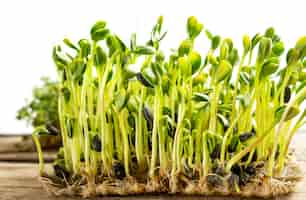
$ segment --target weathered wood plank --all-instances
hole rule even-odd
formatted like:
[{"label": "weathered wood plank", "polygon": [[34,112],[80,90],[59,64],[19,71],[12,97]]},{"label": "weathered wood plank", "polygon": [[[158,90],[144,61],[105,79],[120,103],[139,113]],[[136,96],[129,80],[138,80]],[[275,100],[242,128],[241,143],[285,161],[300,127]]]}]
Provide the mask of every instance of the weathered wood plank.
[{"label": "weathered wood plank", "polygon": [[[16,153],[0,153],[0,161],[5,162],[5,161],[18,162],[36,162],[38,161],[38,157],[36,152],[20,152]],[[44,158],[45,162],[52,162],[56,157],[56,152],[44,152]]]}]

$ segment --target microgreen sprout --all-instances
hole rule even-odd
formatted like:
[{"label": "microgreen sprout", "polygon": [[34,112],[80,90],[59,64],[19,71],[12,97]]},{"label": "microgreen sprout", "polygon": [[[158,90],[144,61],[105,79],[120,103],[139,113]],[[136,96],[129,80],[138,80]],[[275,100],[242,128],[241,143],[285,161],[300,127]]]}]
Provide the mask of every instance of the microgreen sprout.
[{"label": "microgreen sprout", "polygon": [[[305,78],[305,67],[306,37],[300,38],[294,47],[287,52],[285,65],[281,61],[284,51],[284,44],[273,28],[267,29],[263,34],[259,33],[252,37],[245,34],[239,47],[235,47],[231,39],[212,34],[194,17],[187,18],[187,33],[175,50],[167,57],[160,48],[160,44],[167,34],[163,27],[163,18],[159,17],[146,44],[137,44],[136,33],[132,35],[130,45],[126,45],[117,35],[107,28],[106,22],[98,21],[90,30],[91,40],[83,39],[76,44],[66,38],[63,43],[74,52],[74,56],[67,56],[59,45],[53,49],[53,58],[56,65],[59,79],[59,87],[58,108],[63,145],[62,158],[66,178],[86,174],[88,187],[97,184],[104,184],[98,180],[139,180],[154,188],[157,183],[164,188],[155,190],[162,191],[175,192],[179,191],[180,181],[191,182],[198,180],[209,188],[213,188],[228,185],[229,190],[238,192],[257,175],[258,171],[265,171],[268,178],[277,177],[286,166],[289,145],[294,135],[304,123],[305,111],[301,112],[300,108],[306,96]],[[195,49],[195,42],[202,32],[206,33],[210,45],[207,54],[203,55]],[[40,171],[43,171],[42,153],[37,138],[42,132],[50,134],[50,130],[40,126],[33,134],[38,149],[40,161]],[[132,72],[130,67],[140,60],[144,61],[137,72]],[[168,184],[160,183],[167,178]],[[59,160],[55,166],[59,167]],[[242,51],[238,52],[241,45]]]}]

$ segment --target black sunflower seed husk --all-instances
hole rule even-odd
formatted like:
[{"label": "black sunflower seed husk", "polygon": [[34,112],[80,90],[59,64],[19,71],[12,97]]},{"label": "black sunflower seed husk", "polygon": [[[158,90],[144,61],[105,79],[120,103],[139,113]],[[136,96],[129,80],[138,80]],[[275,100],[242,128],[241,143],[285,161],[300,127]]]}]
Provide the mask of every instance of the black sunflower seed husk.
[{"label": "black sunflower seed husk", "polygon": [[280,146],[278,144],[277,147],[275,154],[275,160],[277,160],[279,156],[280,152]]},{"label": "black sunflower seed husk", "polygon": [[49,134],[54,136],[59,135],[60,132],[58,128],[51,123],[47,123],[46,125],[46,129],[47,129]]},{"label": "black sunflower seed husk", "polygon": [[142,83],[144,86],[152,88],[155,87],[141,74],[143,73],[138,72],[140,73],[136,73],[136,77],[138,81]]},{"label": "black sunflower seed husk", "polygon": [[232,138],[230,143],[227,148],[228,152],[231,153],[235,152],[237,148],[239,141],[238,137],[236,136]]},{"label": "black sunflower seed husk", "polygon": [[228,129],[229,128],[228,124],[225,124],[223,127],[223,132],[225,133]]},{"label": "black sunflower seed husk", "polygon": [[137,161],[137,160],[136,156],[133,156],[131,160],[132,160],[133,163],[136,163]]},{"label": "black sunflower seed husk", "polygon": [[[250,153],[247,153],[246,155],[242,157],[241,161],[246,162],[248,160]],[[257,154],[256,150],[253,154],[251,161],[253,162],[257,160]]]},{"label": "black sunflower seed husk", "polygon": [[218,176],[220,175],[214,174],[208,174],[206,178],[207,178],[207,185],[210,187],[214,187],[221,186],[223,185],[223,181],[222,177]]},{"label": "black sunflower seed husk", "polygon": [[80,156],[80,161],[83,162],[85,161],[85,158],[84,153],[81,153]]},{"label": "black sunflower seed husk", "polygon": [[56,176],[61,178],[65,178],[69,177],[70,174],[69,173],[63,166],[56,164],[52,166],[54,167],[53,168]]},{"label": "black sunflower seed husk", "polygon": [[290,101],[291,95],[291,91],[290,87],[286,86],[284,92],[284,103],[288,103]]},{"label": "black sunflower seed husk", "polygon": [[255,136],[255,133],[253,132],[246,132],[239,135],[239,140],[242,142],[244,142],[248,140],[254,136]]},{"label": "black sunflower seed husk", "polygon": [[97,135],[95,135],[92,140],[91,146],[92,150],[96,151],[97,152],[101,152],[102,148],[102,144],[99,136]]},{"label": "black sunflower seed husk", "polygon": [[242,170],[239,164],[234,164],[231,169],[231,172],[239,176],[242,172]]},{"label": "black sunflower seed husk", "polygon": [[235,190],[236,189],[236,185],[239,185],[239,176],[236,174],[232,173],[229,177],[228,179],[228,183],[231,190]]},{"label": "black sunflower seed husk", "polygon": [[153,128],[153,116],[148,108],[145,106],[143,109],[143,114],[145,119],[147,123],[147,126],[148,130],[152,130]]},{"label": "black sunflower seed husk", "polygon": [[256,168],[252,165],[250,165],[246,167],[244,171],[249,175],[254,176],[256,173]]},{"label": "black sunflower seed husk", "polygon": [[239,185],[243,186],[247,184],[250,180],[251,176],[246,173],[241,173],[239,176]]},{"label": "black sunflower seed husk", "polygon": [[189,178],[192,179],[193,179],[195,174],[194,173],[193,169],[187,165],[184,165],[184,175]]},{"label": "black sunflower seed husk", "polygon": [[117,162],[113,164],[113,169],[114,177],[117,177],[115,178],[122,180],[125,176],[126,178],[125,170],[123,164],[119,162]]},{"label": "black sunflower seed husk", "polygon": [[220,144],[216,144],[213,150],[210,155],[210,156],[212,159],[216,159],[220,157],[221,151],[221,145]]},{"label": "black sunflower seed husk", "polygon": [[167,126],[168,134],[171,138],[174,138],[175,132],[175,127],[172,126],[171,123],[167,122]]},{"label": "black sunflower seed husk", "polygon": [[[152,138],[150,137],[148,137],[148,148],[151,152],[152,148]],[[149,134],[151,134],[150,132]]]},{"label": "black sunflower seed husk", "polygon": [[223,176],[226,174],[224,167],[223,167],[219,165],[213,168],[213,172],[218,175]]}]

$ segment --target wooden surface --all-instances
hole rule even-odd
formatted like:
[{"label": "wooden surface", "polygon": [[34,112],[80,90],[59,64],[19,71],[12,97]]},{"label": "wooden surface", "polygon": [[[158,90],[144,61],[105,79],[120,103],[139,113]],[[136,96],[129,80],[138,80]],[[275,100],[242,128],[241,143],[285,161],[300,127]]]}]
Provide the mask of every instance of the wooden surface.
[{"label": "wooden surface", "polygon": [[[68,198],[66,197],[56,198],[49,195],[44,191],[37,179],[37,172],[38,174],[37,164],[32,162],[13,162],[1,161],[1,153],[0,155],[0,200],[63,200],[82,199],[80,198]],[[200,200],[223,200],[228,199],[232,200],[249,199],[255,199],[253,198],[221,197],[184,196],[155,195],[147,195],[145,196],[114,197],[100,198],[94,198],[97,199],[106,199],[111,200],[128,199],[126,200],[135,199],[140,199],[157,200],[170,199],[177,200],[181,199]],[[298,134],[295,138],[293,143],[296,150],[299,162],[300,162],[305,174],[306,174],[306,134]],[[306,177],[298,187],[297,192],[287,196],[272,198],[278,200],[306,200]]]}]

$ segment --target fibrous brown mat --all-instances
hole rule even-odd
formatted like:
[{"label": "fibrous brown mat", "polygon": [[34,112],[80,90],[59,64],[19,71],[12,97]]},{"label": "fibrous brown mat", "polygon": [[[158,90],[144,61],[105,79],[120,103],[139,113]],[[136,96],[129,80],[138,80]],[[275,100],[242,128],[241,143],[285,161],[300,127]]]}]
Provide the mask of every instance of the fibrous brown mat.
[{"label": "fibrous brown mat", "polygon": [[202,195],[209,196],[213,195],[222,196],[260,197],[264,198],[283,195],[290,193],[294,191],[298,183],[302,180],[303,176],[297,162],[292,160],[287,163],[283,172],[280,177],[273,177],[273,178],[266,176],[264,172],[261,172],[251,179],[251,181],[244,186],[240,187],[240,192],[232,191],[226,181],[221,185],[214,187],[208,186],[208,185],[205,179],[201,180],[191,180],[183,176],[178,176],[171,180],[166,177],[156,177],[145,183],[141,183],[132,177],[127,177],[122,180],[108,178],[96,183],[87,179],[87,181],[77,181],[72,184],[65,184],[65,185],[57,183],[51,176],[43,176],[39,178],[42,184],[47,191],[53,195],[58,196],[80,196],[84,197],[103,196],[123,196],[139,194],[173,194],[196,195]]}]

